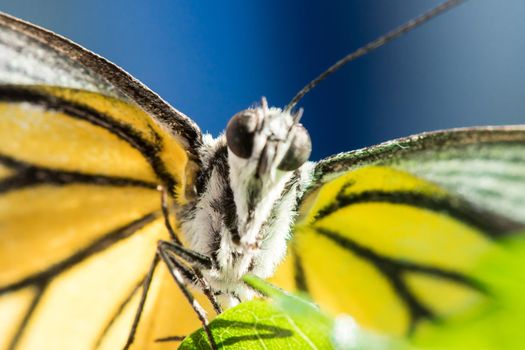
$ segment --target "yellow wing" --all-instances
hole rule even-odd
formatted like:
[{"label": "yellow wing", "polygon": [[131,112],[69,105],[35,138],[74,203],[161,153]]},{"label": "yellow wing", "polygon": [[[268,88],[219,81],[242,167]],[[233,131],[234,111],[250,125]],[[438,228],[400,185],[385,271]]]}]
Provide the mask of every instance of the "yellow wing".
[{"label": "yellow wing", "polygon": [[[308,292],[313,299],[334,315],[345,313],[351,315],[365,328],[396,335],[413,334],[426,325],[443,320],[486,300],[485,288],[469,276],[481,256],[492,249],[497,249],[496,239],[524,225],[525,198],[525,133],[521,127],[498,129],[463,130],[421,135],[342,155],[321,162],[315,167],[313,183],[303,199],[286,261],[275,276],[274,282],[288,289]],[[485,193],[490,186],[503,188],[501,193]],[[501,208],[508,208],[511,202],[515,206],[501,216]]]},{"label": "yellow wing", "polygon": [[[94,92],[45,86],[24,86],[2,85],[0,89],[0,265],[0,349],[91,349],[97,347],[111,349],[120,348],[126,339],[137,304],[142,282],[156,251],[157,240],[168,237],[160,214],[160,196],[156,188],[159,183],[168,186],[178,203],[184,203],[188,157],[185,146],[138,107]],[[199,326],[196,318],[190,318],[194,325],[181,323],[182,329],[166,329],[161,324],[163,312],[169,312],[171,317],[181,317],[188,307],[177,290],[170,290],[170,297],[160,301],[154,297],[173,285],[171,281],[164,278],[165,272],[158,270],[138,337],[139,349],[159,337],[186,334]],[[160,315],[158,319],[148,321],[153,311]]]},{"label": "yellow wing", "polygon": [[[159,216],[160,198],[155,186],[163,184],[179,204],[184,203],[193,193],[193,178],[200,164],[196,151],[201,142],[201,132],[192,120],[165,102],[157,95],[114,64],[61,36],[0,12],[0,155],[0,335],[0,349],[51,348],[120,348],[126,339],[141,291],[140,285],[155,253],[157,239],[167,238]],[[189,309],[180,293],[165,276],[164,266],[158,266],[137,336],[137,348],[172,348],[174,343],[154,343],[154,338],[186,334],[198,327],[197,319],[186,313]],[[179,320],[189,318],[187,322],[166,323],[167,316]],[[171,296],[160,301],[156,296],[167,293]]]}]

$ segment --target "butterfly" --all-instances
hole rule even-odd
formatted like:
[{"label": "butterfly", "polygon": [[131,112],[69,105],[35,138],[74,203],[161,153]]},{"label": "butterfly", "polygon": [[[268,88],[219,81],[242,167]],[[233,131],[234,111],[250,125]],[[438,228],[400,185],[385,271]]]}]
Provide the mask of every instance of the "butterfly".
[{"label": "butterfly", "polygon": [[[266,100],[233,116],[224,135],[215,139],[202,133],[195,123],[115,65],[60,36],[7,15],[0,15],[0,320],[0,347],[8,349],[56,348],[173,348],[175,343],[158,341],[176,335],[185,336],[208,321],[200,304],[218,312],[255,296],[240,280],[246,272],[268,279],[288,290],[304,291],[329,312],[350,314],[365,328],[396,335],[413,334],[430,322],[440,320],[485,299],[486,292],[469,273],[481,256],[497,246],[497,240],[523,227],[525,220],[525,126],[459,129],[417,135],[334,156],[315,163],[307,161],[312,146],[307,131],[300,124],[301,112],[293,109],[308,87],[284,109],[269,106]],[[418,24],[445,9],[442,5],[417,19]],[[389,40],[403,32],[403,28],[388,35]],[[358,54],[374,49],[372,44]]]}]

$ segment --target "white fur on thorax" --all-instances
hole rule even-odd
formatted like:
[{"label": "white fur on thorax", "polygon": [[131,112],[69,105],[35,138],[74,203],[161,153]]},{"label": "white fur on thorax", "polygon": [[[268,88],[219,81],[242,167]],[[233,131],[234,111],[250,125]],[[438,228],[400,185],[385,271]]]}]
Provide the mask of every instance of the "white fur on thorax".
[{"label": "white fur on thorax", "polygon": [[[181,227],[189,248],[211,257],[213,252],[215,232],[218,232],[221,238],[219,249],[216,253],[219,268],[202,272],[214,290],[228,294],[232,293],[243,300],[252,298],[252,294],[241,281],[242,276],[247,274],[251,263],[252,265],[251,273],[263,278],[270,277],[286,254],[286,247],[290,234],[290,228],[295,217],[295,209],[298,188],[304,188],[309,176],[311,167],[309,163],[302,166],[297,184],[288,191],[286,196],[282,197],[283,189],[292,176],[294,172],[285,172],[275,169],[271,177],[263,179],[261,195],[256,205],[250,227],[245,227],[245,220],[248,214],[248,182],[252,178],[257,166],[257,160],[240,159],[228,150],[229,179],[224,179],[216,169],[212,171],[205,189],[195,204],[193,217],[181,222]],[[222,215],[211,207],[223,193],[228,180],[232,190],[239,221],[237,226],[242,240],[253,240],[258,234],[263,238],[259,249],[246,250],[232,242],[229,231],[223,222]],[[225,145],[224,135],[214,139],[210,135],[206,135],[200,152],[203,168],[207,168],[217,150]],[[261,140],[254,140],[254,153],[259,151],[264,145]],[[274,218],[272,224],[261,228],[271,214]],[[230,297],[225,304],[235,304]],[[237,259],[232,258],[234,254],[238,255]],[[244,227],[246,232],[241,232]]]}]

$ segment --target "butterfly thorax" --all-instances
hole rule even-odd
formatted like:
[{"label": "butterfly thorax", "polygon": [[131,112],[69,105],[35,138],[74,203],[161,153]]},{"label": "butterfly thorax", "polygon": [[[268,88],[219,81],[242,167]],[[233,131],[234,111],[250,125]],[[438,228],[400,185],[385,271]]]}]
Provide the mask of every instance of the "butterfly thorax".
[{"label": "butterfly thorax", "polygon": [[[246,157],[231,142],[231,121],[226,134],[214,139],[206,134],[203,145],[199,151],[202,163],[202,167],[196,182],[197,200],[183,209],[181,216],[181,227],[186,241],[191,249],[211,257],[216,267],[203,273],[215,292],[225,294],[230,297],[228,303],[233,304],[237,301],[251,298],[251,293],[240,280],[247,272],[263,278],[270,277],[286,254],[286,244],[290,234],[290,228],[294,219],[298,196],[307,181],[309,164],[302,161],[295,170],[278,169],[290,147],[289,131],[294,125],[292,120],[277,114],[281,110],[274,109],[268,110],[263,114],[260,108],[252,111],[254,118],[266,119],[257,121],[267,125],[253,125],[251,144],[250,156]],[[270,130],[268,124],[273,116],[275,133]],[[268,117],[268,111],[277,113]],[[267,141],[273,137],[279,137],[275,140]],[[288,142],[284,147],[279,147]]]}]

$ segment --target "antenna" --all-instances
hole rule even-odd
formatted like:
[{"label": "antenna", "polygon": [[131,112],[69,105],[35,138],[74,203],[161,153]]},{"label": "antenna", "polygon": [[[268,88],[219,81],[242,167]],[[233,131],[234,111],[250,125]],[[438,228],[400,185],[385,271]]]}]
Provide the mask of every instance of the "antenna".
[{"label": "antenna", "polygon": [[447,10],[463,2],[465,0],[449,0],[442,3],[434,8],[411,20],[363,46],[342,58],[305,86],[297,93],[284,109],[286,111],[291,111],[305,95],[322,81],[349,62],[361,57],[408,32],[414,29],[424,23],[441,14]]}]

